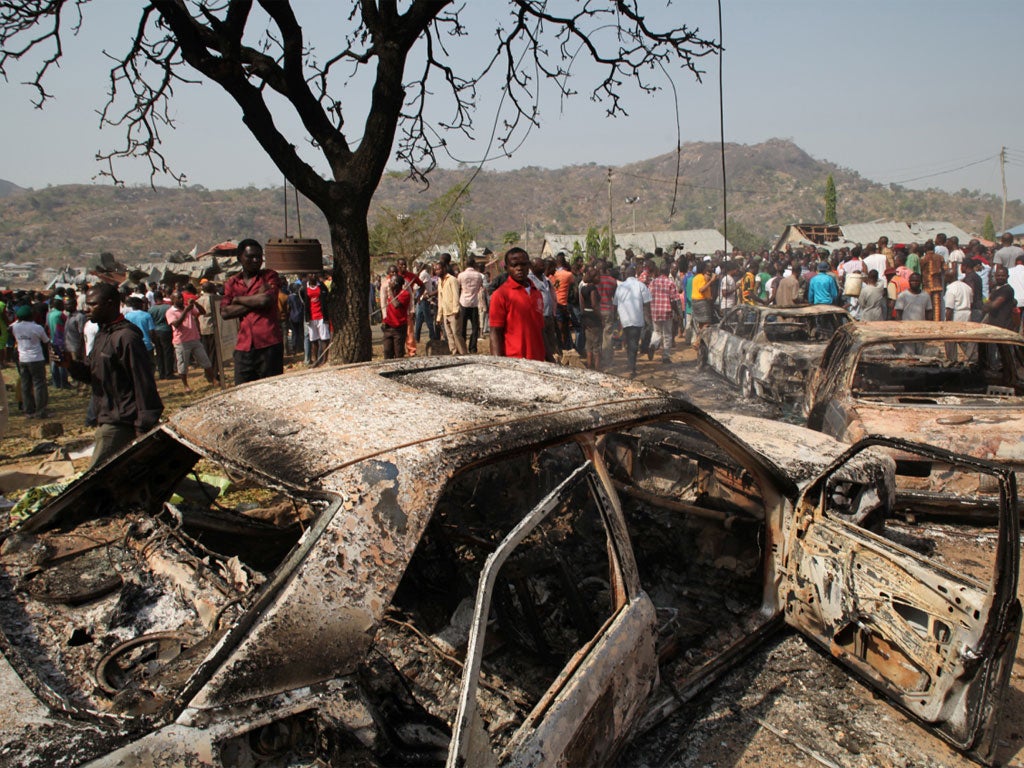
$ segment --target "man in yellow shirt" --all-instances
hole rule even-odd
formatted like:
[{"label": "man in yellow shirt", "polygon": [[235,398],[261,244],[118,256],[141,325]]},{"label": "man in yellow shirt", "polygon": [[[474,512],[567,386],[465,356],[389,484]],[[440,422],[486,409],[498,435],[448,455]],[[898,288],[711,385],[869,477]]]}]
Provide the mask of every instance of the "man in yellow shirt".
[{"label": "man in yellow shirt", "polygon": [[691,292],[689,298],[692,303],[692,316],[698,330],[698,334],[694,336],[694,346],[697,347],[699,331],[708,325],[713,323],[715,319],[714,314],[712,288],[719,278],[715,273],[711,261],[703,261],[701,270],[694,277],[691,283]]}]

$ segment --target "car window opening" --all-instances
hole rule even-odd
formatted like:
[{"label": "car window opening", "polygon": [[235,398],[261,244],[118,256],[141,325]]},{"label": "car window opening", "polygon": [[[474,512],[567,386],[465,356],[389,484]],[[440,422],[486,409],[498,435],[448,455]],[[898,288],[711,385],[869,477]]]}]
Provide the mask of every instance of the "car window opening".
[{"label": "car window opening", "polygon": [[[998,525],[975,518],[969,524],[944,522],[937,518],[938,504],[925,494],[916,494],[906,487],[897,494],[891,505],[884,493],[884,479],[875,466],[861,452],[829,477],[824,486],[821,507],[825,516],[853,524],[931,561],[940,567],[967,579],[980,589],[991,585],[995,576],[995,544],[998,534]],[[897,472],[903,467],[902,480],[910,486],[925,488],[934,483],[937,476],[950,476],[960,470],[943,462],[931,462],[915,454],[901,454],[896,457]],[[998,493],[997,481],[993,475],[981,474],[982,485]],[[982,504],[982,500],[963,498],[963,506]],[[947,501],[944,506],[948,515],[953,504]],[[997,499],[988,499],[988,506],[996,505]]]},{"label": "car window opening", "polygon": [[764,540],[764,501],[752,476],[699,431],[679,422],[667,422],[606,435],[602,452],[620,496],[642,582],[659,612],[658,651],[664,677],[679,683],[687,680],[693,672],[764,625],[762,612]]},{"label": "car window opening", "polygon": [[[183,688],[217,642],[246,611],[273,572],[293,548],[307,525],[327,503],[293,497],[251,478],[235,478],[225,493],[193,471],[202,457],[185,446],[165,439],[142,442],[74,491],[71,504],[44,526],[10,537],[0,556],[0,623],[19,658],[45,684],[74,707],[129,716],[153,715],[162,711]],[[160,453],[159,463],[149,463],[147,451]],[[162,468],[139,473],[139,463]]]},{"label": "car window opening", "polygon": [[849,321],[849,315],[843,312],[807,315],[790,315],[767,314],[764,319],[764,335],[769,342],[817,342],[828,341],[837,329]]},{"label": "car window opening", "polygon": [[[486,558],[495,550],[512,528],[586,459],[578,444],[568,443],[509,457],[464,471],[449,482],[394,597],[386,619],[375,638],[375,649],[401,679],[427,717],[445,723],[454,723],[477,584]],[[478,693],[478,708],[496,753],[508,746],[516,732],[571,658],[617,610],[612,596],[608,538],[597,498],[588,482],[577,483],[560,503],[514,551],[500,570],[490,607]]]},{"label": "car window opening", "polygon": [[936,404],[965,396],[980,400],[991,398],[995,403],[1008,396],[1024,397],[1024,349],[1015,344],[916,341],[902,343],[873,345],[865,348],[858,361],[853,377],[853,389],[856,396],[897,397],[898,401],[909,404]]}]

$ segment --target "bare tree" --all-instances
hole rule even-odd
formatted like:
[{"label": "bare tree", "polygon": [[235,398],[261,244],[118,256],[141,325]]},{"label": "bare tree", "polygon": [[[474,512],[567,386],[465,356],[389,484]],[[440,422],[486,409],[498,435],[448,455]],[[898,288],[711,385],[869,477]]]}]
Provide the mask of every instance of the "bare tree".
[{"label": "bare tree", "polygon": [[[502,90],[500,113],[494,120],[492,144],[497,152],[510,153],[525,131],[539,124],[540,91],[548,85],[561,97],[569,97],[583,61],[598,75],[589,86],[591,98],[604,103],[610,116],[626,114],[622,98],[629,88],[652,93],[672,68],[687,70],[699,79],[698,60],[718,47],[683,24],[653,25],[645,12],[654,0],[504,0],[497,29],[477,29],[492,42],[492,55],[467,72],[455,64],[454,48],[469,36],[467,7],[444,0],[362,0],[336,4],[340,33],[337,50],[318,52],[308,45],[299,16],[302,4],[281,0],[139,0],[139,22],[128,51],[112,53],[109,100],[101,112],[104,124],[124,127],[126,144],[97,158],[115,182],[117,159],[142,156],[150,162],[151,178],[166,174],[181,182],[161,150],[161,131],[172,126],[169,104],[176,86],[205,79],[218,84],[241,109],[242,121],[286,178],[324,213],[329,226],[334,262],[331,313],[338,337],[331,350],[335,360],[369,360],[371,348],[368,314],[369,254],[367,216],[371,199],[393,153],[413,177],[425,180],[451,132],[473,135],[477,90],[489,76]],[[77,33],[88,0],[25,0],[0,4],[0,72],[6,79],[12,62],[30,57],[35,71],[30,83],[39,106],[51,97],[45,86],[47,74],[63,60],[63,36]],[[372,67],[371,103],[354,131],[345,122],[345,93],[357,72]],[[300,119],[307,140],[327,162],[322,172],[305,160],[281,128],[285,111]],[[428,106],[442,102],[450,117],[440,122],[428,119]]]}]

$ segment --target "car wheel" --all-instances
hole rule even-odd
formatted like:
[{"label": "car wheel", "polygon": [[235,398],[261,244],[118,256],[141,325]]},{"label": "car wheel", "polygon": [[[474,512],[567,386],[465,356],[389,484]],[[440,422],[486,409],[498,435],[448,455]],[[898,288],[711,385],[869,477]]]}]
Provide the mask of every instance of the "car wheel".
[{"label": "car wheel", "polygon": [[697,362],[698,370],[705,370],[708,366],[708,351],[707,346],[703,343],[698,345],[697,356]]},{"label": "car wheel", "polygon": [[742,369],[740,377],[740,386],[742,396],[746,399],[753,399],[756,394],[755,387],[752,375],[748,369]]}]

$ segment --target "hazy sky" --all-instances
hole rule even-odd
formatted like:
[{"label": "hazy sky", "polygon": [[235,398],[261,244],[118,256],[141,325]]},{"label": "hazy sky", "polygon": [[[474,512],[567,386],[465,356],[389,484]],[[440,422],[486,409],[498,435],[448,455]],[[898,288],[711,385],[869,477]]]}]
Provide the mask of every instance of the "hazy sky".
[{"label": "hazy sky", "polygon": [[[1021,97],[1023,2],[1017,0],[723,0],[725,140],[749,144],[775,137],[791,139],[814,157],[848,167],[875,181],[956,190],[965,187],[1001,195],[999,148],[1008,146],[1007,183],[1010,199],[1024,197],[1024,101]],[[31,107],[31,90],[18,84],[32,73],[26,62],[8,69],[9,83],[0,86],[3,148],[0,178],[28,187],[89,182],[101,167],[93,160],[97,150],[116,148],[123,140],[117,129],[98,130],[97,110],[104,104],[109,65],[100,52],[121,53],[136,22],[140,3],[129,0],[96,0],[86,11],[81,35],[65,41],[65,63],[48,81],[55,98],[41,111]],[[591,103],[583,82],[576,83],[580,94],[563,105],[549,88],[541,102],[542,127],[529,134],[513,158],[487,162],[486,168],[499,170],[530,165],[551,167],[590,162],[613,166],[671,151],[676,143],[675,107],[668,89],[652,98],[630,93],[628,118],[606,119],[603,106]],[[175,167],[195,183],[214,188],[280,184],[280,175],[242,125],[239,110],[215,85],[179,86],[173,107],[177,130],[165,134],[165,149]],[[718,60],[712,57],[701,61],[706,73],[700,85],[688,73],[674,73],[683,141],[718,141]],[[311,42],[337,40],[351,3],[322,0],[294,0]],[[452,45],[470,61],[489,56],[500,0],[478,0],[469,4],[470,37]],[[453,154],[462,161],[477,163],[485,152],[499,85],[481,92],[477,142],[452,142]],[[656,16],[675,14],[708,37],[718,38],[716,3],[711,0],[678,0]],[[362,123],[356,113],[366,94],[365,85],[357,83],[342,94],[348,126]],[[128,183],[147,183],[148,167],[137,161],[117,168]]]}]

